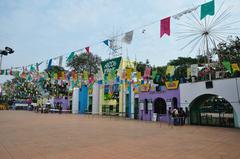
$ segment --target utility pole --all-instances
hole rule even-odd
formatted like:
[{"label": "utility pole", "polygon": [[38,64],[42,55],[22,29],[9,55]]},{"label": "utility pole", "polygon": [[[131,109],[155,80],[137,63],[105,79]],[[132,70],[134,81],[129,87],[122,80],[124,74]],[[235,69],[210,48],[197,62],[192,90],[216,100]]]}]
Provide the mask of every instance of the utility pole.
[{"label": "utility pole", "polygon": [[14,50],[13,49],[9,47],[5,47],[5,50],[0,50],[0,71],[2,68],[2,61],[3,55],[8,56],[6,55],[10,54],[14,53]]}]

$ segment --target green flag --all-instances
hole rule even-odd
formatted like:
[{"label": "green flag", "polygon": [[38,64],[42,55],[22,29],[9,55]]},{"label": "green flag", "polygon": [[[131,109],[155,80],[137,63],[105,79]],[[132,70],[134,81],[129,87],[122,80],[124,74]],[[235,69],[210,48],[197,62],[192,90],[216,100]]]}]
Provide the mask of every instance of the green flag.
[{"label": "green flag", "polygon": [[228,70],[231,74],[232,73],[231,66],[230,62],[228,61],[223,61],[222,63],[224,66],[226,70],[227,68],[227,72]]},{"label": "green flag", "polygon": [[155,79],[157,72],[157,70],[153,71],[152,72],[152,79]]},{"label": "green flag", "polygon": [[68,62],[72,61],[75,55],[75,52],[73,52],[68,56],[67,61]]},{"label": "green flag", "polygon": [[201,15],[200,19],[202,20],[204,18],[208,15],[214,15],[215,9],[215,7],[214,0],[213,0],[209,2],[201,5]]},{"label": "green flag", "polygon": [[32,65],[31,64],[30,71],[32,72],[36,71],[35,70],[34,66]]}]

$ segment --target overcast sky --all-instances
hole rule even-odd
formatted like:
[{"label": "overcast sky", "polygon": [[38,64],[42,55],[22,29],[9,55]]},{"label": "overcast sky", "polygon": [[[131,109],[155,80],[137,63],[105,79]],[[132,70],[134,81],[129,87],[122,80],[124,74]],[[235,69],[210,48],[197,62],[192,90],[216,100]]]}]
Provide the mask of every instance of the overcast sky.
[{"label": "overcast sky", "polygon": [[[100,42],[114,35],[120,34],[161,19],[175,14],[200,4],[204,3],[204,0],[129,0],[52,0],[0,0],[0,50],[7,46],[14,49],[16,53],[3,58],[3,69],[12,67],[29,65],[44,60],[50,59],[57,56],[70,54],[73,51],[91,45],[90,49],[93,53],[98,55],[105,59],[109,57],[109,50],[104,44]],[[149,26],[134,30],[134,36],[131,45],[122,44],[122,52],[124,57],[128,57],[133,60],[144,61],[148,58],[151,64],[162,66],[166,64],[169,60],[182,56],[197,56],[197,51],[190,52],[190,49],[180,50],[181,46],[185,45],[187,41],[176,41],[176,37],[179,36],[176,32],[180,29],[175,20],[171,19],[171,36],[160,38],[159,27],[159,22]],[[239,19],[240,15],[239,9],[240,7],[240,0],[226,0],[224,6],[233,8],[231,12],[233,20]],[[217,9],[224,0],[215,0],[216,7]],[[182,22],[187,20],[183,18],[178,21]],[[0,75],[0,82],[4,77]],[[146,30],[143,35],[142,29]]]}]

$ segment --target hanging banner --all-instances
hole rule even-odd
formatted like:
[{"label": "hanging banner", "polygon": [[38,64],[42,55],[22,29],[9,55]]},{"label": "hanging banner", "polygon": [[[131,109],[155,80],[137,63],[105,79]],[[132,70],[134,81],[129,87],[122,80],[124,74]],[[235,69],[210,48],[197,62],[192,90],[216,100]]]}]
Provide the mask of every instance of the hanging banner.
[{"label": "hanging banner", "polygon": [[121,59],[123,58],[119,57],[117,58],[116,58],[108,60],[101,62],[101,66],[102,68],[103,74],[107,74],[111,72],[113,70],[118,70],[121,62]]},{"label": "hanging banner", "polygon": [[137,79],[138,81],[141,80],[142,76],[141,78],[141,72],[137,72]]},{"label": "hanging banner", "polygon": [[174,75],[175,67],[173,65],[169,65],[167,66],[166,75],[174,76],[172,75]]},{"label": "hanging banner", "polygon": [[127,68],[129,69],[126,69],[126,78],[127,80],[131,80],[132,69],[131,68]]},{"label": "hanging banner", "polygon": [[203,19],[208,15],[209,15],[213,16],[215,12],[215,7],[214,0],[213,0],[209,2],[201,5],[201,12],[200,19],[202,20]]},{"label": "hanging banner", "polygon": [[171,90],[178,89],[179,81],[180,80],[174,80],[176,81],[168,82],[170,81],[166,82],[165,81],[165,85],[168,90]]},{"label": "hanging banner", "polygon": [[160,21],[160,37],[161,37],[165,34],[169,36],[170,36],[170,18],[172,17],[168,17],[163,19]]},{"label": "hanging banner", "polygon": [[151,72],[151,68],[150,67],[146,67],[145,70],[144,75],[145,79],[146,77],[150,77]]}]

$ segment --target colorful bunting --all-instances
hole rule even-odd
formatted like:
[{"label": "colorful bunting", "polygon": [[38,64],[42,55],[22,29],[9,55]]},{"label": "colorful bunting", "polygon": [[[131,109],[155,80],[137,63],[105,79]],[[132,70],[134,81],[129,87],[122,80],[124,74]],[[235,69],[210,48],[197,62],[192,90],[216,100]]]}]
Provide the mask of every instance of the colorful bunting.
[{"label": "colorful bunting", "polygon": [[214,0],[213,0],[209,2],[201,5],[201,12],[200,19],[202,20],[203,19],[208,15],[213,16],[215,12],[215,7]]},{"label": "colorful bunting", "polygon": [[170,17],[168,17],[166,18],[161,20],[160,23],[160,36],[161,38],[164,34],[168,34],[166,35],[170,36]]}]

